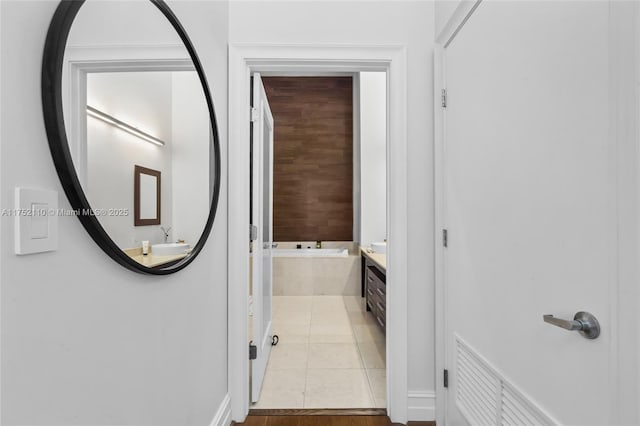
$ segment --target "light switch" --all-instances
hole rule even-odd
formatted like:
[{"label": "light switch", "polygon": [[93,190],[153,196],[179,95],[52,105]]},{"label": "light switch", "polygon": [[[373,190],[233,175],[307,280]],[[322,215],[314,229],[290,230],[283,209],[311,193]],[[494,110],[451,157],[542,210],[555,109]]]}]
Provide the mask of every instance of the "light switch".
[{"label": "light switch", "polygon": [[56,250],[58,245],[58,220],[57,216],[58,198],[58,191],[16,187],[15,192],[14,231],[15,245],[15,253],[21,255]]},{"label": "light switch", "polygon": [[31,239],[43,239],[48,237],[48,218],[46,215],[48,211],[48,204],[44,204],[34,203],[31,209],[32,215],[31,219],[30,236]]}]

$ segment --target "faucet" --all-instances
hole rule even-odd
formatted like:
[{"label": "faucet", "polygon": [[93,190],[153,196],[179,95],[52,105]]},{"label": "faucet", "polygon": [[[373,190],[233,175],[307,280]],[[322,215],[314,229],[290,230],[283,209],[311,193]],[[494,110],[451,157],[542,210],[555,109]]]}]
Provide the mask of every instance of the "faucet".
[{"label": "faucet", "polygon": [[317,240],[319,241],[316,241],[316,249],[321,249],[322,245],[321,241]]},{"label": "faucet", "polygon": [[165,228],[161,226],[160,228],[162,231],[164,235],[164,243],[167,243],[168,241],[169,232],[171,229],[171,227],[168,227],[165,231]]}]

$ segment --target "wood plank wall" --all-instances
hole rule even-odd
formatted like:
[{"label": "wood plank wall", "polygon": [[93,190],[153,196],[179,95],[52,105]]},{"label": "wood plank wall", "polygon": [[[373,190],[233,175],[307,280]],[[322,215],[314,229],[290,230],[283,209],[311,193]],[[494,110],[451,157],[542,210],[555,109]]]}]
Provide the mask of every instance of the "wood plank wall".
[{"label": "wood plank wall", "polygon": [[351,77],[263,77],[263,81],[274,119],[274,241],[353,241],[353,85]]}]

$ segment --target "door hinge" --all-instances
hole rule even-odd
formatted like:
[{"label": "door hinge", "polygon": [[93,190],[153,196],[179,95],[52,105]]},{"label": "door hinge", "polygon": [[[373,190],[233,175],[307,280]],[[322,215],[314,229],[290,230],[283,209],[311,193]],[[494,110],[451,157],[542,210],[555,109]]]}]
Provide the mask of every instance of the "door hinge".
[{"label": "door hinge", "polygon": [[444,108],[448,107],[447,106],[447,93],[446,89],[442,89],[441,92],[441,106]]},{"label": "door hinge", "polygon": [[445,388],[448,388],[448,370],[446,369],[444,369],[443,376],[443,384]]},{"label": "door hinge", "polygon": [[257,359],[257,346],[252,344],[252,342],[250,342],[249,345],[249,360],[253,360]]},{"label": "door hinge", "polygon": [[256,122],[258,119],[259,118],[258,111],[255,107],[251,107],[250,110],[250,118],[251,122]]},{"label": "door hinge", "polygon": [[253,225],[250,225],[250,241],[254,241],[257,240],[258,233],[258,229],[257,226]]},{"label": "door hinge", "polygon": [[448,247],[448,233],[447,229],[443,229],[443,247]]}]

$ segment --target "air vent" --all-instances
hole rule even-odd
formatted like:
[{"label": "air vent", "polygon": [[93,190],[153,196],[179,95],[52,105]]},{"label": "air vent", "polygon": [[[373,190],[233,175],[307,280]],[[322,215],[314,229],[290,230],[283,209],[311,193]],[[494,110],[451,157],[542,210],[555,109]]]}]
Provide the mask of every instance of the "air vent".
[{"label": "air vent", "polygon": [[497,403],[496,398],[499,393],[500,381],[493,371],[485,366],[466,345],[456,339],[457,345],[457,368],[456,401],[460,409],[472,425],[491,425],[496,424]]},{"label": "air vent", "polygon": [[557,424],[548,418],[531,402],[523,398],[518,391],[514,389],[507,383],[503,383],[502,396],[501,425],[516,425],[529,426],[538,425]]},{"label": "air vent", "polygon": [[473,425],[503,425],[507,426],[550,425],[558,424],[540,408],[509,382],[479,354],[458,336],[456,334],[456,384],[456,404],[460,411],[469,423]]}]

